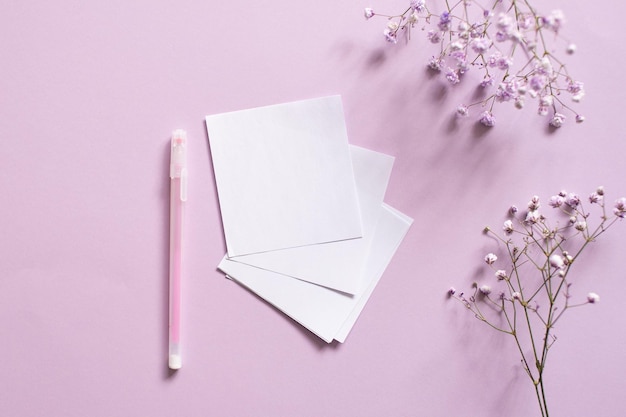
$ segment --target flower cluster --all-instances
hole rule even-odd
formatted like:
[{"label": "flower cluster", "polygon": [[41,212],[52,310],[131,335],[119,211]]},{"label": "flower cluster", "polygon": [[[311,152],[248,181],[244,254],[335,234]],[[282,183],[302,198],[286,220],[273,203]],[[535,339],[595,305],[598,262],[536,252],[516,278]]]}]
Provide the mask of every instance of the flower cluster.
[{"label": "flower cluster", "polygon": [[548,413],[543,375],[549,351],[556,339],[553,333],[555,326],[565,312],[575,307],[599,303],[600,296],[592,291],[583,299],[573,301],[571,274],[572,268],[587,245],[593,242],[611,226],[626,217],[626,197],[616,200],[610,213],[605,205],[605,190],[600,186],[585,199],[575,193],[562,191],[547,199],[547,210],[557,210],[552,213],[556,220],[551,222],[545,214],[539,196],[532,196],[523,211],[512,205],[509,210],[509,218],[504,221],[500,233],[486,227],[485,232],[499,241],[499,248],[486,255],[483,261],[491,271],[491,277],[482,283],[473,283],[473,290],[469,296],[450,287],[447,295],[458,300],[480,320],[495,329],[513,337],[524,368],[534,385],[542,415],[547,417]]},{"label": "flower cluster", "polygon": [[[491,0],[491,7],[484,7],[476,0],[459,0],[453,4],[446,1],[444,12],[432,13],[423,0],[411,0],[409,6],[403,13],[396,15],[381,14],[367,7],[364,14],[367,19],[380,16],[388,20],[383,34],[388,42],[395,44],[403,33],[409,40],[412,29],[419,25],[425,33],[428,41],[436,46],[437,53],[430,58],[427,65],[431,70],[442,73],[450,84],[458,84],[466,73],[474,67],[482,73],[478,85],[485,90],[482,99],[473,103],[457,107],[457,115],[465,117],[470,114],[469,108],[476,106],[482,108],[478,119],[484,126],[493,127],[497,121],[493,113],[494,104],[509,102],[519,109],[524,108],[529,100],[536,100],[536,112],[542,116],[549,116],[549,124],[556,128],[561,127],[567,118],[563,111],[572,112],[575,122],[581,123],[585,118],[573,110],[562,97],[567,94],[573,102],[579,102],[585,94],[583,83],[569,76],[566,65],[554,54],[555,48],[547,42],[561,40],[560,31],[565,21],[562,11],[556,10],[548,14],[539,13],[527,0]],[[563,49],[570,55],[576,50],[576,45],[569,43]]]}]

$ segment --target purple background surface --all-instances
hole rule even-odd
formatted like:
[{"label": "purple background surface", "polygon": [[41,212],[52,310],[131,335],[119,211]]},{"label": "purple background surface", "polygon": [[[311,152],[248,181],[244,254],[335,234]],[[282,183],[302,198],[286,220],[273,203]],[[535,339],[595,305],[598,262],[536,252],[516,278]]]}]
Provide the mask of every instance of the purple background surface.
[{"label": "purple background surface", "polygon": [[[424,69],[432,50],[420,32],[410,44],[387,45],[381,36],[384,20],[364,21],[362,7],[400,11],[406,2],[325,1],[307,5],[291,1],[27,1],[4,1],[0,20],[0,133],[0,180],[2,232],[0,236],[0,415],[25,417],[218,415],[225,416],[434,416],[523,417],[538,414],[533,391],[509,339],[486,328],[444,295],[450,285],[467,289],[492,242],[480,233],[485,225],[500,225],[509,204],[524,205],[533,194],[546,198],[564,188],[585,195],[604,184],[610,202],[626,194],[622,132],[624,88],[617,80],[626,63],[622,31],[624,6],[616,3],[609,12],[597,13],[580,0],[536,2],[544,12],[560,6],[569,20],[564,30],[580,47],[566,62],[575,76],[585,82],[587,95],[579,108],[588,119],[581,125],[569,122],[554,133],[532,108],[497,107],[498,127],[485,131],[468,119],[457,125],[450,113],[473,92],[472,75],[454,90]],[[215,268],[225,251],[204,120],[204,115],[332,94],[343,96],[350,142],[397,157],[386,201],[416,220],[345,344],[327,345],[247,291],[225,279]],[[592,290],[602,296],[600,304],[572,311],[559,326],[546,377],[551,409],[555,416],[623,416],[626,360],[622,223],[591,247],[579,265],[573,293],[580,298]],[[191,144],[184,320],[185,366],[177,374],[167,371],[168,176],[169,132],[178,127],[187,129]]]}]

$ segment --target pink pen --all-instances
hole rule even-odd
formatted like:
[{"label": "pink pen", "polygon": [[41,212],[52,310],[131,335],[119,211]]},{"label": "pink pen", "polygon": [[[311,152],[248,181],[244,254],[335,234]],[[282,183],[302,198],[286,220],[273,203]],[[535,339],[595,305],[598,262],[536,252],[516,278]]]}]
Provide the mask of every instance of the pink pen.
[{"label": "pink pen", "polygon": [[181,369],[182,363],[180,336],[181,320],[181,283],[183,231],[183,222],[185,207],[185,203],[187,199],[187,139],[185,131],[178,129],[173,132],[171,142],[171,152],[170,175],[171,180],[170,195],[170,260],[169,283],[169,353],[168,364],[170,369]]}]

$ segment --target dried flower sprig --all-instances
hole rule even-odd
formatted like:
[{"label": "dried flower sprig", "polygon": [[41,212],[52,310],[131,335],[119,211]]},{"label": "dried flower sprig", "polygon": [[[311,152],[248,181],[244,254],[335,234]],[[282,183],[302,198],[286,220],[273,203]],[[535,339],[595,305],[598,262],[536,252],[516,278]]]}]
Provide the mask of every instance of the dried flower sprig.
[{"label": "dried flower sprig", "polygon": [[[523,212],[512,205],[509,210],[509,217],[503,224],[501,234],[488,227],[484,231],[499,242],[500,253],[487,253],[483,260],[493,272],[492,278],[484,283],[475,283],[469,297],[453,288],[448,289],[448,295],[460,301],[479,320],[494,329],[513,337],[524,369],[533,383],[541,413],[545,417],[549,416],[544,379],[544,373],[549,352],[556,339],[553,330],[566,311],[588,304],[596,304],[600,298],[593,291],[580,301],[573,301],[571,273],[572,268],[585,248],[618,221],[626,218],[626,198],[620,198],[614,204],[612,213],[606,213],[604,187],[600,187],[588,196],[588,202],[594,210],[588,212],[581,198],[576,194],[563,191],[549,198],[548,205],[558,211],[557,220],[551,223],[543,213],[539,197],[533,196]],[[508,265],[501,265],[500,257],[507,257]],[[592,211],[599,211],[599,218],[591,218]],[[594,228],[591,223],[595,221],[600,221]]]},{"label": "dried flower sprig", "polygon": [[[437,51],[428,61],[428,66],[431,70],[442,73],[450,84],[458,84],[470,68],[477,68],[484,74],[478,84],[483,91],[483,98],[470,104],[458,105],[456,112],[458,116],[467,117],[472,107],[481,108],[478,121],[488,127],[495,126],[494,104],[509,102],[519,109],[523,108],[529,99],[537,99],[537,114],[544,116],[550,115],[549,124],[556,128],[561,127],[566,119],[564,112],[572,112],[577,123],[584,121],[584,117],[569,106],[562,97],[562,93],[568,93],[572,101],[579,102],[585,94],[583,83],[570,76],[567,67],[557,55],[552,44],[559,40],[563,40],[560,31],[565,21],[562,11],[556,10],[548,14],[541,14],[531,5],[529,0],[483,0],[492,2],[491,7],[483,7],[478,0],[459,0],[453,4],[445,0],[444,11],[438,14],[431,12],[427,6],[425,0],[411,0],[408,8],[402,14],[390,15],[381,14],[370,8],[366,8],[364,14],[367,19],[378,16],[388,19],[384,34],[386,41],[395,44],[403,33],[410,40],[412,30],[419,25],[430,43],[436,45]],[[573,54],[577,46],[567,41],[564,49],[566,53]]]}]

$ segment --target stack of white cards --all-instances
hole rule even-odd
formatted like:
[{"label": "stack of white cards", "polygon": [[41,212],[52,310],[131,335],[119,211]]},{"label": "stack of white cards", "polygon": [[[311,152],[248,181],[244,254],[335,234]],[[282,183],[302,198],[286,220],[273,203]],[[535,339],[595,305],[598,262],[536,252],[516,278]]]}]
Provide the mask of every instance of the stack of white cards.
[{"label": "stack of white cards", "polygon": [[332,96],[208,116],[206,121],[228,253],[218,266],[229,278],[251,290],[327,342],[344,341],[410,226],[413,220],[382,202],[393,166],[393,157],[349,145],[340,96]]}]

